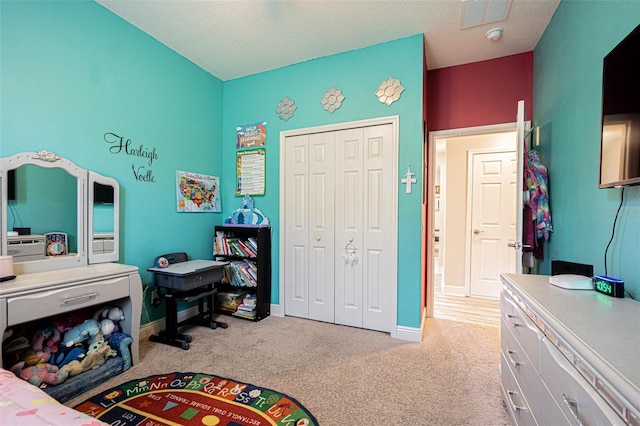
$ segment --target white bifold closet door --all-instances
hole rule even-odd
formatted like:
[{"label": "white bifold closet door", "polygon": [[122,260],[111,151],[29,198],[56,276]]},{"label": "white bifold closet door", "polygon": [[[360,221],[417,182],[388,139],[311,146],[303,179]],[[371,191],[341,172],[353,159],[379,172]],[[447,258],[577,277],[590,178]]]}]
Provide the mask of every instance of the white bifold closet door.
[{"label": "white bifold closet door", "polygon": [[395,214],[393,166],[395,148],[391,124],[297,136],[286,137],[285,170],[285,314],[299,317],[389,332],[395,319],[391,317],[392,292],[396,292],[395,268],[384,267],[395,260],[390,254],[390,245],[395,244],[392,229]]}]

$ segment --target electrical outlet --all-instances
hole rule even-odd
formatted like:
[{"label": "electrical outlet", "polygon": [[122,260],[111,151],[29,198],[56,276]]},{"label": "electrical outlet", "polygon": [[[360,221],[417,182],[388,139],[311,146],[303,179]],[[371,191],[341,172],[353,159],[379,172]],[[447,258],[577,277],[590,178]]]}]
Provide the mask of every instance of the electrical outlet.
[{"label": "electrical outlet", "polygon": [[160,300],[157,289],[153,289],[152,291],[151,298],[151,302],[153,306],[156,306],[160,304]]}]

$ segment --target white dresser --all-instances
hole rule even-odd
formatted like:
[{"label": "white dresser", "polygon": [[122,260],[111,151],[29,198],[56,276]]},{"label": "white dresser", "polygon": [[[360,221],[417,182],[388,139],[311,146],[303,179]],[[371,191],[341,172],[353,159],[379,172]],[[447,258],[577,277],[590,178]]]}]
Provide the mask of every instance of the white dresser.
[{"label": "white dresser", "polygon": [[501,274],[503,286],[501,305],[501,377],[503,401],[514,424],[523,425],[640,425],[640,302],[629,298],[617,299],[592,291],[567,290],[550,285],[547,276],[531,275]]},{"label": "white dresser", "polygon": [[[123,308],[125,318],[120,324],[122,331],[133,338],[130,348],[133,365],[139,363],[139,335],[142,301],[142,285],[137,267],[113,263],[104,263],[43,272],[22,274],[10,281],[0,282],[0,336],[9,327],[35,320],[87,307],[113,304]],[[2,359],[0,354],[0,365],[2,365]]]}]

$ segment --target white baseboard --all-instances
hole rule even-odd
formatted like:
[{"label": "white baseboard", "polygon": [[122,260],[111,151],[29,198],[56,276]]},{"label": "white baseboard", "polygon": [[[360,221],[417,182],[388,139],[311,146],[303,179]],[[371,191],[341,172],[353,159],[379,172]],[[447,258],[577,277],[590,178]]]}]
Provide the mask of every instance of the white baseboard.
[{"label": "white baseboard", "polygon": [[[407,327],[403,326],[397,326],[395,338],[414,342],[422,342],[422,331],[424,328],[424,321],[420,328]],[[279,317],[284,317],[284,313],[281,308],[281,305],[277,304],[271,304],[271,311],[269,315]]]},{"label": "white baseboard", "polygon": [[446,295],[461,296],[466,296],[466,289],[464,286],[460,286],[444,285],[442,289],[442,293]]},{"label": "white baseboard", "polygon": [[284,312],[282,312],[281,305],[277,304],[271,304],[270,307],[270,315],[273,316],[280,317],[284,317]]},{"label": "white baseboard", "polygon": [[396,337],[397,339],[409,341],[414,342],[422,342],[422,338],[423,334],[422,328],[409,327],[403,326],[397,326]]}]

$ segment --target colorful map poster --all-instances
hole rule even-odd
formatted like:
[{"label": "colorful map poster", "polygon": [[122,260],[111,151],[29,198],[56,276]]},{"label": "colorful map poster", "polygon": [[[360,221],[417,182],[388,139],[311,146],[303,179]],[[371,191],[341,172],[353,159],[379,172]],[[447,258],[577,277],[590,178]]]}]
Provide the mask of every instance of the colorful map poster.
[{"label": "colorful map poster", "polygon": [[178,212],[221,212],[221,208],[219,178],[214,176],[209,176],[195,173],[180,171],[176,171],[177,209]]},{"label": "colorful map poster", "polygon": [[266,144],[267,133],[266,128],[266,122],[237,126],[236,131],[237,135],[236,140],[236,149],[255,148],[267,145]]},{"label": "colorful map poster", "polygon": [[237,157],[236,180],[237,184],[236,191],[236,195],[264,195],[265,191],[265,159],[266,149],[253,149],[255,150],[239,151],[236,153]]}]

